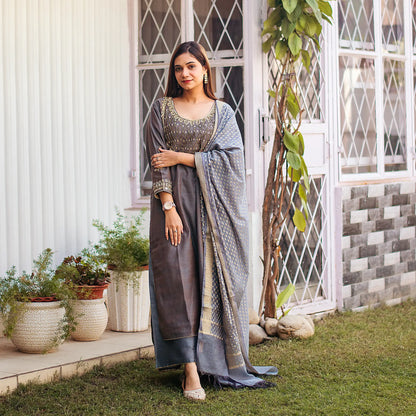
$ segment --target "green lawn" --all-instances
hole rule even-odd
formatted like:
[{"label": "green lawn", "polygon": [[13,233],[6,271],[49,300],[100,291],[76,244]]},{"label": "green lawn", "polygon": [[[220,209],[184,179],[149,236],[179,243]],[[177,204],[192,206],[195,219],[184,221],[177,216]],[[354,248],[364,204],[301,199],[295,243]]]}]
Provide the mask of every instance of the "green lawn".
[{"label": "green lawn", "polygon": [[21,416],[38,415],[115,415],[300,415],[416,415],[416,302],[409,302],[390,308],[384,307],[360,313],[346,313],[329,316],[316,324],[316,332],[313,338],[302,341],[281,341],[276,339],[250,349],[252,364],[276,364],[282,378],[272,377],[268,379],[277,383],[276,387],[263,390],[217,390],[207,387],[207,400],[203,403],[188,402],[182,397],[179,382],[180,371],[160,372],[154,370],[154,360],[143,360],[107,368],[97,368],[84,376],[45,385],[30,385],[21,387],[9,396],[0,397],[0,415],[17,415]]}]

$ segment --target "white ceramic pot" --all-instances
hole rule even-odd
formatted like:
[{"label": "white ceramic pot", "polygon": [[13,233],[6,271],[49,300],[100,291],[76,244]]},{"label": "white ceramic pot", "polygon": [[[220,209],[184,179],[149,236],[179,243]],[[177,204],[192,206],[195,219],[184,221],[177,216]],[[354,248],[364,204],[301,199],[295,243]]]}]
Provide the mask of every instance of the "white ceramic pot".
[{"label": "white ceramic pot", "polygon": [[[110,278],[112,282],[107,289],[108,305],[109,321],[108,328],[114,331],[125,332],[135,332],[147,330],[149,325],[150,305],[150,301],[148,275],[148,270],[132,272],[123,272],[111,271],[111,277]],[[133,273],[140,278],[140,283],[138,288],[134,286],[132,282],[127,282],[126,273]],[[120,278],[121,272],[125,275]]]},{"label": "white ceramic pot", "polygon": [[99,299],[79,300],[73,301],[73,308],[77,323],[76,329],[71,335],[74,340],[79,341],[94,341],[99,339],[105,330],[108,319],[108,315],[106,306],[104,302],[104,298]]},{"label": "white ceramic pot", "polygon": [[59,301],[51,302],[32,302],[24,303],[21,313],[12,333],[11,339],[13,343],[21,352],[30,353],[41,353],[50,352],[57,348],[63,341],[61,338],[62,334],[62,321],[65,314],[65,310],[61,305]]}]

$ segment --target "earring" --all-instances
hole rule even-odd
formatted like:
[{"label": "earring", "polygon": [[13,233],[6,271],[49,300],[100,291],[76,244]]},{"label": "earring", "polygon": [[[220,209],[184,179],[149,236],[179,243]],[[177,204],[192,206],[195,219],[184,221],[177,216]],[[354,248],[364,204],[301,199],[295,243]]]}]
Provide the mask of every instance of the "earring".
[{"label": "earring", "polygon": [[206,73],[204,73],[203,78],[203,83],[206,84],[208,83],[208,74]]}]

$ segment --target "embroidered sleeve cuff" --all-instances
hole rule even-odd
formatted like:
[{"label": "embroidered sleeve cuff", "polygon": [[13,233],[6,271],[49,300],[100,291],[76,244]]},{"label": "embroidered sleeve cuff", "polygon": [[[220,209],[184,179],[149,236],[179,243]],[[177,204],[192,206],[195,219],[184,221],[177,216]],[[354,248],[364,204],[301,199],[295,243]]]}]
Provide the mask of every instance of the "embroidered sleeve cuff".
[{"label": "embroidered sleeve cuff", "polygon": [[158,194],[161,192],[166,192],[172,194],[172,184],[170,180],[168,179],[163,179],[154,183],[153,184],[153,193],[155,197],[155,198],[159,198]]}]

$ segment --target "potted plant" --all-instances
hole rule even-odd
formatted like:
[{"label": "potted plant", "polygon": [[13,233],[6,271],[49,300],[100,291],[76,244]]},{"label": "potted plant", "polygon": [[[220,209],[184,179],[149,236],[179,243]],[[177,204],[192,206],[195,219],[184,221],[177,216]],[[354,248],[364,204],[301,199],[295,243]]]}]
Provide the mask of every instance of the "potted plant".
[{"label": "potted plant", "polygon": [[23,272],[19,274],[14,266],[9,269],[1,281],[0,290],[0,312],[3,322],[5,335],[10,338],[19,351],[30,353],[42,353],[49,352],[55,349],[69,336],[76,326],[75,316],[70,300],[76,297],[72,287],[66,285],[60,277],[55,275],[55,271],[52,267],[53,251],[49,248],[44,250],[33,263],[33,269],[32,273]]},{"label": "potted plant", "polygon": [[150,302],[148,282],[149,240],[142,236],[141,229],[143,213],[133,218],[129,218],[117,211],[115,220],[111,228],[96,220],[92,223],[100,233],[100,239],[95,248],[107,264],[111,274],[112,283],[108,290],[109,328],[114,331],[131,332],[147,330],[149,321]]},{"label": "potted plant", "polygon": [[81,255],[66,257],[56,271],[56,275],[72,288],[76,294],[77,299],[73,301],[73,310],[77,317],[77,326],[71,335],[74,340],[81,341],[93,341],[99,339],[105,330],[108,320],[108,316],[107,309],[104,302],[104,290],[108,288],[110,282],[109,278],[109,274],[99,256],[95,253],[93,247],[82,251]]}]

